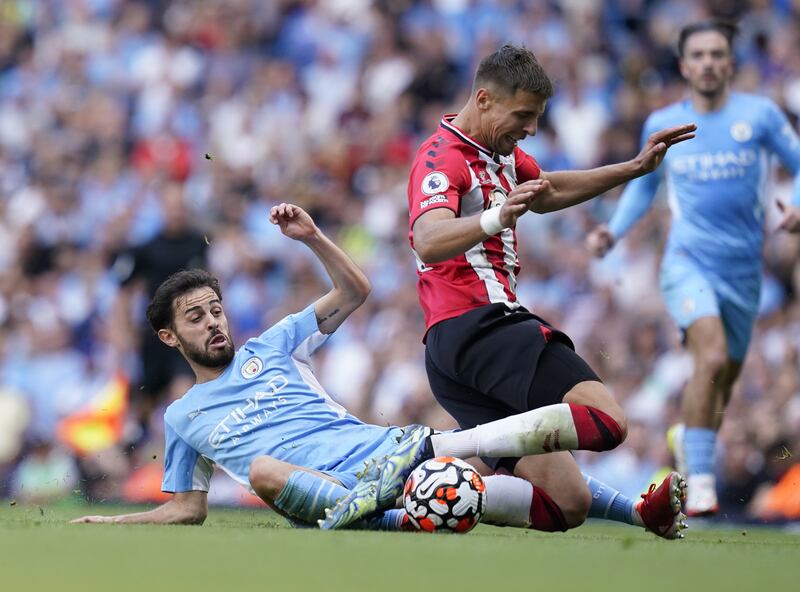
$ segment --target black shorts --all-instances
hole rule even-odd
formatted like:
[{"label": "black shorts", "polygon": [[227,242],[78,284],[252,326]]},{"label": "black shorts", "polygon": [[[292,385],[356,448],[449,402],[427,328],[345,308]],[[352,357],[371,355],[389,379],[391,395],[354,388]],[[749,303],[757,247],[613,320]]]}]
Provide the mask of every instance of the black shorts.
[{"label": "black shorts", "polygon": [[[458,317],[437,323],[428,332],[426,342],[426,368],[431,388],[436,399],[464,429],[541,407],[562,402],[564,395],[576,385],[585,381],[600,381],[599,377],[576,352],[569,337],[525,309],[510,310],[502,304],[491,304],[468,312]],[[500,459],[483,459],[493,468],[497,467]]]}]

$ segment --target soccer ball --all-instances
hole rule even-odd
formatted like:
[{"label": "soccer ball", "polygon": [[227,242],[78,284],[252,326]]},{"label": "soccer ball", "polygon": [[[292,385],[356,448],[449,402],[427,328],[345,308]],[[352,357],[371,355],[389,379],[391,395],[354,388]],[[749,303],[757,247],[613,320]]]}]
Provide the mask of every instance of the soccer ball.
[{"label": "soccer ball", "polygon": [[407,480],[404,487],[403,504],[411,523],[420,530],[430,532],[445,532],[466,533],[478,524],[486,508],[485,484],[476,469],[464,461],[453,457],[439,457],[425,461],[416,467]]}]

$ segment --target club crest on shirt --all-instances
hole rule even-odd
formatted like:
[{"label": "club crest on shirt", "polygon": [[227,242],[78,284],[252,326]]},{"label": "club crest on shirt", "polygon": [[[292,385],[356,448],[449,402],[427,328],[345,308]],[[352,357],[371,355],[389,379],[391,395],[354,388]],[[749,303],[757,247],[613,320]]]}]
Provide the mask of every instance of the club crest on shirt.
[{"label": "club crest on shirt", "polygon": [[258,375],[263,369],[263,362],[258,356],[253,356],[244,362],[241,368],[241,376],[246,379],[251,379]]},{"label": "club crest on shirt", "polygon": [[507,198],[507,194],[502,188],[496,187],[490,191],[488,196],[489,200],[488,208],[486,209],[502,206],[505,202]]},{"label": "club crest on shirt", "polygon": [[745,121],[738,121],[733,124],[730,129],[730,133],[733,139],[739,142],[746,142],[752,138],[753,132],[751,125]]},{"label": "club crest on shirt", "polygon": [[425,176],[422,182],[421,187],[422,192],[427,195],[433,195],[442,193],[448,189],[449,185],[449,179],[444,173],[436,171],[437,172],[432,172]]}]

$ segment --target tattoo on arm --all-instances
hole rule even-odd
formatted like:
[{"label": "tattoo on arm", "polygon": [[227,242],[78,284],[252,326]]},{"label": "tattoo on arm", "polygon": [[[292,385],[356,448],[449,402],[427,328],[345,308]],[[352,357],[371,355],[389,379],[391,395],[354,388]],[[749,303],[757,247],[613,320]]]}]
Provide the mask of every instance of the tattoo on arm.
[{"label": "tattoo on arm", "polygon": [[318,323],[321,323],[334,317],[341,310],[338,308],[336,308],[327,315],[326,316],[319,319]]}]

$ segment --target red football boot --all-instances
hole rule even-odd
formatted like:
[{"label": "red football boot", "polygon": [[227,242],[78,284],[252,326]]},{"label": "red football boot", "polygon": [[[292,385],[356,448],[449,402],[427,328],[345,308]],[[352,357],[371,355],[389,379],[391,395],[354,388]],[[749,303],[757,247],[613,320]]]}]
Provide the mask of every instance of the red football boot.
[{"label": "red football boot", "polygon": [[686,482],[678,472],[672,470],[658,487],[652,483],[647,493],[641,495],[642,500],[636,504],[635,509],[639,514],[646,529],[660,537],[667,539],[678,539],[684,537],[682,530],[686,528],[685,516],[681,511],[681,504],[686,494]]}]

